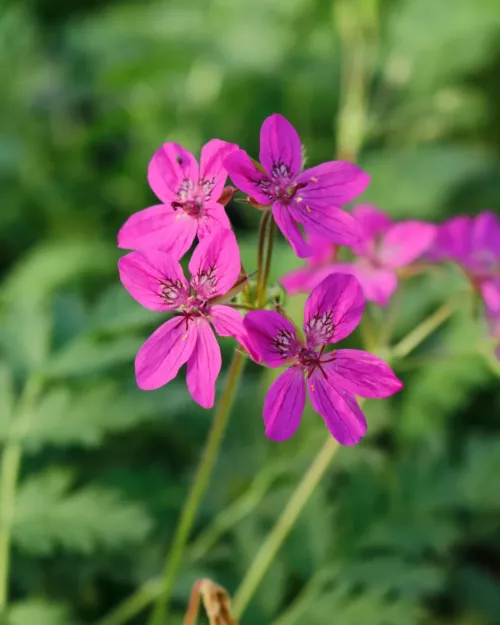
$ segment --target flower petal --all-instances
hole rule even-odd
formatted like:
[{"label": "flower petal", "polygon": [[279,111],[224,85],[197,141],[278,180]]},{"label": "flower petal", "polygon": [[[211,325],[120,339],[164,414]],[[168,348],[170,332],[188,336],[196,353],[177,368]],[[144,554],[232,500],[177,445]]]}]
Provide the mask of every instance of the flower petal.
[{"label": "flower petal", "polygon": [[180,368],[190,357],[196,343],[197,331],[196,324],[179,317],[175,317],[158,328],[141,347],[135,359],[135,370],[138,387],[144,390],[154,390],[166,384],[175,378]]},{"label": "flower petal", "polygon": [[258,170],[255,164],[245,151],[240,149],[233,152],[224,160],[224,165],[231,179],[238,189],[249,196],[253,198],[259,203],[265,205],[270,204],[272,200],[270,196],[266,191],[271,184],[269,178],[263,172]]},{"label": "flower petal", "polygon": [[224,161],[227,156],[238,149],[238,145],[217,139],[213,139],[204,145],[201,151],[199,184],[204,194],[205,200],[217,201],[220,196],[227,178],[227,172],[224,166]]},{"label": "flower petal", "polygon": [[471,250],[486,250],[490,251],[497,261],[500,259],[500,219],[496,214],[490,211],[484,211],[475,217],[473,221],[471,236]]},{"label": "flower petal", "polygon": [[317,235],[327,239],[336,244],[349,245],[353,245],[360,242],[362,235],[361,229],[355,219],[346,212],[333,205],[327,206],[312,206],[305,202],[299,202],[296,200],[290,204],[289,211],[295,220],[299,221],[303,225],[304,229],[308,234]]},{"label": "flower petal", "polygon": [[392,295],[396,291],[398,284],[398,278],[396,272],[390,269],[382,269],[374,266],[362,260],[351,263],[339,263],[334,265],[333,270],[342,273],[353,275],[359,282],[365,298],[383,307],[387,306]]},{"label": "flower petal", "polygon": [[121,282],[133,298],[146,308],[157,311],[169,311],[174,310],[186,303],[189,295],[189,285],[185,278],[180,264],[171,256],[160,251],[149,250],[140,252],[132,252],[119,259],[118,265]]},{"label": "flower petal", "polygon": [[439,262],[446,259],[453,259],[467,267],[471,250],[471,240],[472,218],[465,216],[458,216],[448,220],[438,227],[435,239],[432,247],[427,256],[434,262]]},{"label": "flower petal", "polygon": [[325,265],[327,266],[314,268],[306,267],[292,271],[281,277],[279,281],[285,289],[288,295],[293,295],[299,293],[309,293],[324,279],[329,275],[336,272],[336,265]]},{"label": "flower petal", "polygon": [[294,178],[298,175],[302,168],[302,149],[300,139],[298,133],[289,121],[281,115],[277,114],[273,114],[264,120],[260,133],[260,149],[259,160],[269,175],[273,177],[273,170],[278,173],[276,177],[283,177],[289,179]]},{"label": "flower petal", "polygon": [[232,336],[240,343],[249,354],[254,361],[259,362],[260,358],[253,348],[253,346],[249,339],[243,322],[243,318],[240,312],[228,306],[222,305],[212,305],[210,308],[210,319],[218,335],[223,336]]},{"label": "flower petal", "polygon": [[481,294],[487,307],[488,314],[495,316],[500,315],[500,276],[481,282],[480,288]]},{"label": "flower petal", "polygon": [[179,259],[189,250],[196,235],[198,222],[183,211],[175,211],[167,205],[157,205],[135,213],[127,220],[118,233],[118,247],[124,249],[158,249],[168,253]]},{"label": "flower petal", "polygon": [[324,371],[335,386],[344,388],[350,393],[367,398],[386,398],[401,390],[403,385],[386,362],[376,356],[364,351],[349,349],[336,350],[332,362],[323,365]]},{"label": "flower petal", "polygon": [[326,379],[317,369],[308,380],[308,390],[313,409],[321,415],[333,437],[342,445],[355,445],[363,438],[367,429],[366,419],[354,396],[344,389],[335,387],[330,378]]},{"label": "flower petal", "polygon": [[174,200],[179,199],[179,191],[182,185],[186,186],[185,181],[190,181],[189,188],[197,189],[198,177],[198,165],[193,155],[187,150],[177,143],[171,142],[163,145],[154,155],[149,163],[148,172],[148,180],[151,188],[158,198],[163,202],[168,204]]},{"label": "flower petal", "polygon": [[214,235],[205,237],[194,250],[189,265],[189,270],[192,276],[190,283],[201,299],[206,300],[225,294],[233,287],[238,278],[241,268],[241,264],[239,250],[234,233],[229,230],[219,229]]},{"label": "flower petal", "polygon": [[334,273],[327,276],[312,292],[305,303],[304,322],[304,329],[307,338],[307,342],[310,347],[320,346],[330,343],[335,343],[349,335],[358,325],[362,317],[365,301],[359,282],[353,276],[339,273]]},{"label": "flower petal", "polygon": [[398,268],[409,264],[419,257],[429,249],[436,235],[436,228],[434,225],[415,221],[408,221],[395,224],[390,227],[380,243],[380,249],[377,256],[380,263],[391,268]]},{"label": "flower petal", "polygon": [[204,408],[208,409],[213,407],[215,396],[215,384],[221,368],[221,351],[215,336],[208,322],[203,319],[199,319],[197,325],[197,334],[196,345],[187,363],[187,384],[190,394],[197,403]]},{"label": "flower petal", "polygon": [[213,203],[205,204],[203,209],[204,213],[203,216],[199,219],[198,236],[200,240],[205,237],[215,234],[218,230],[222,229],[231,230],[231,224],[223,206],[215,202]]},{"label": "flower petal", "polygon": [[287,360],[297,355],[300,350],[300,346],[294,326],[286,319],[276,311],[257,310],[248,312],[244,319],[244,327],[254,351],[269,367],[279,367],[284,365]]},{"label": "flower petal", "polygon": [[263,412],[265,427],[265,435],[270,439],[277,442],[289,439],[298,428],[305,405],[305,383],[303,373],[300,367],[291,367],[277,378],[270,387],[265,400]]},{"label": "flower petal", "polygon": [[314,234],[310,234],[307,239],[313,249],[313,255],[306,260],[307,264],[312,267],[316,266],[320,266],[326,263],[331,262],[336,258],[337,250],[337,246],[328,239]]},{"label": "flower petal", "polygon": [[385,233],[392,223],[390,217],[384,212],[372,205],[368,204],[361,204],[354,207],[352,211],[352,215],[360,225],[363,231],[364,238],[371,239],[373,240]]},{"label": "flower petal", "polygon": [[340,207],[358,197],[368,186],[370,179],[368,174],[352,163],[339,161],[331,161],[306,170],[298,177],[298,182],[307,185],[297,194],[303,198],[303,202],[314,208],[335,206]]},{"label": "flower petal", "polygon": [[295,254],[300,258],[304,258],[312,255],[313,251],[311,245],[305,241],[304,237],[297,225],[290,212],[289,207],[283,205],[279,203],[275,202],[272,209],[273,216],[279,228],[284,236],[290,244]]}]

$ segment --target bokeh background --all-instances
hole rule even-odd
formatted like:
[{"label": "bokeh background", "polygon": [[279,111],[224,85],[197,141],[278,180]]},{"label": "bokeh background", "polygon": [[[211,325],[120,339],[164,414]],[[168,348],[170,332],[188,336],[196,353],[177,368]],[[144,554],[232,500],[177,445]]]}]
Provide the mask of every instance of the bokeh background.
[{"label": "bokeh background", "polygon": [[[500,209],[500,0],[162,0],[72,0],[4,0],[0,7],[0,439],[4,450],[0,470],[0,584],[9,589],[2,625],[74,625],[99,622],[140,587],[143,597],[153,596],[178,514],[212,418],[190,400],[182,375],[164,389],[148,394],[136,390],[133,369],[135,351],[161,319],[138,306],[118,284],[116,231],[129,214],[154,202],[144,176],[150,156],[163,141],[177,140],[195,152],[214,136],[237,143],[257,156],[260,122],[273,111],[286,115],[300,131],[311,165],[336,157],[339,145],[361,147],[357,161],[373,176],[363,199],[375,202],[394,217],[439,221],[455,214]],[[357,448],[342,450],[309,503],[254,598],[243,623],[279,625],[494,625],[500,623],[500,400],[498,367],[475,348],[484,329],[472,320],[466,299],[462,311],[397,368],[407,387],[393,400],[366,403],[369,435]],[[207,575],[233,592],[289,494],[327,435],[322,421],[308,410],[294,440],[277,446],[264,439],[260,408],[269,379],[252,365],[247,370],[223,447],[174,591],[172,625],[179,625],[194,580]],[[404,285],[393,338],[401,337],[464,284],[454,271],[440,270]],[[240,240],[246,267],[254,265],[258,213],[233,201],[227,208]],[[275,278],[298,264],[279,239],[273,273]],[[346,102],[346,86],[358,66],[361,49],[361,81]],[[128,621],[134,625],[146,624],[147,608]],[[223,340],[223,358],[226,367],[234,345]],[[9,533],[13,542],[10,563],[5,550]],[[119,625],[124,621],[112,616],[104,625]],[[383,326],[385,313],[371,311]]]}]

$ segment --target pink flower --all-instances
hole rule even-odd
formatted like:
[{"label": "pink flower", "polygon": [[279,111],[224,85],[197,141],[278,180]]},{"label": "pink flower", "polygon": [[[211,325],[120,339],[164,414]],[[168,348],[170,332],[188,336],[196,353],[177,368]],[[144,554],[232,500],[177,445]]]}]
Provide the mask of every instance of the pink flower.
[{"label": "pink flower", "polygon": [[224,164],[235,185],[262,205],[272,205],[272,212],[276,223],[299,257],[312,256],[313,250],[305,240],[297,224],[301,224],[306,232],[323,237],[340,244],[351,245],[359,239],[359,229],[354,219],[339,208],[363,192],[368,185],[369,176],[355,165],[346,162],[334,161],[325,163],[302,172],[303,161],[300,138],[292,125],[281,115],[275,114],[264,120],[260,135],[260,167],[242,150],[237,150],[227,157]]},{"label": "pink flower", "polygon": [[493,316],[500,314],[500,220],[497,215],[489,211],[485,211],[473,218],[466,216],[460,216],[452,218],[439,227],[437,236],[429,257],[434,261],[451,260],[457,263],[463,270],[473,286],[482,296],[487,308],[487,312]]},{"label": "pink flower", "polygon": [[138,386],[144,390],[154,390],[166,384],[175,378],[181,366],[187,362],[187,386],[194,400],[204,408],[210,408],[214,405],[215,383],[221,368],[221,352],[211,327],[221,336],[232,336],[244,342],[245,331],[240,313],[227,305],[220,303],[231,290],[238,278],[241,268],[239,251],[234,234],[227,230],[221,230],[211,237],[206,237],[195,249],[189,263],[190,283],[186,280],[179,262],[172,256],[161,251],[149,250],[131,252],[119,260],[120,279],[130,294],[144,307],[156,311],[177,311],[177,315],[159,327],[141,347],[136,357],[135,368]]},{"label": "pink flower", "polygon": [[290,294],[302,291],[308,291],[321,281],[325,276],[334,271],[354,275],[360,282],[365,298],[385,307],[398,285],[398,270],[414,261],[431,246],[437,229],[433,225],[416,221],[407,221],[395,223],[383,212],[369,205],[360,205],[353,210],[353,214],[361,227],[363,234],[362,240],[351,248],[357,257],[353,262],[339,263],[331,262],[290,273],[280,280]]},{"label": "pink flower", "polygon": [[342,274],[331,274],[314,289],[305,303],[304,326],[305,340],[299,338],[293,325],[276,311],[250,311],[243,320],[249,340],[265,364],[271,367],[290,367],[277,378],[270,388],[265,401],[263,415],[267,436],[273,440],[280,441],[290,438],[298,428],[305,403],[306,387],[314,410],[321,415],[334,438],[343,445],[355,445],[365,434],[367,427],[365,418],[356,400],[355,395],[372,398],[382,398],[390,396],[402,388],[402,383],[383,360],[364,351],[348,349],[325,352],[327,345],[338,342],[350,334],[360,322],[364,306],[364,299],[360,286],[354,277]]},{"label": "pink flower", "polygon": [[155,154],[150,162],[148,170],[148,180],[151,188],[162,203],[142,210],[132,215],[121,228],[118,235],[118,248],[138,250],[157,249],[167,252],[177,259],[181,258],[191,246],[196,235],[201,239],[221,228],[230,229],[231,226],[223,206],[218,201],[222,193],[227,176],[223,164],[224,158],[239,147],[214,138],[201,149],[200,167],[191,153],[177,143],[165,143]]}]

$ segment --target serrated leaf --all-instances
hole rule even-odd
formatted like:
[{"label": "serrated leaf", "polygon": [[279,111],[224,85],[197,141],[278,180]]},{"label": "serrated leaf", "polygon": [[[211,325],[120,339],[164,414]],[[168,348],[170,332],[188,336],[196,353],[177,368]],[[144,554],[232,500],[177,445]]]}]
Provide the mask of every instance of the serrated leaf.
[{"label": "serrated leaf", "polygon": [[86,554],[94,553],[99,549],[117,549],[143,540],[151,528],[151,521],[143,508],[138,504],[126,501],[119,493],[96,486],[89,486],[76,490],[71,490],[71,474],[58,470],[50,470],[27,479],[20,487],[17,495],[13,525],[13,540],[19,549],[34,555],[49,555],[59,548]]}]

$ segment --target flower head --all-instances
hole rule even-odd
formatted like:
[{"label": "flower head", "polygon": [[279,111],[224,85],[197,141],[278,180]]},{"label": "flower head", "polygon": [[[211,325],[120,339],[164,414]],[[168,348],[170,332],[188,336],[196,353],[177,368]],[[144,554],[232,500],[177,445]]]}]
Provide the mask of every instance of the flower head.
[{"label": "flower head", "polygon": [[221,336],[232,336],[243,342],[245,333],[240,313],[229,306],[221,303],[237,281],[241,268],[239,252],[234,234],[227,230],[221,230],[212,236],[205,238],[195,249],[189,264],[191,277],[188,283],[178,261],[170,255],[158,250],[134,251],[119,260],[120,279],[130,294],[144,307],[156,311],[176,311],[176,315],[157,329],[139,350],[135,362],[136,379],[139,387],[145,390],[157,389],[175,378],[181,366],[187,362],[187,386],[194,400],[205,408],[213,407],[215,392],[215,382],[221,367],[221,352],[211,327]]},{"label": "flower head", "polygon": [[357,280],[352,276],[341,274],[331,274],[313,290],[305,304],[304,323],[305,340],[300,339],[292,323],[275,311],[250,311],[245,317],[244,324],[253,347],[265,364],[271,367],[289,366],[287,370],[278,377],[270,388],[265,401],[263,414],[267,437],[277,441],[285,440],[293,435],[299,425],[305,403],[306,387],[314,410],[321,415],[334,438],[343,445],[354,445],[364,436],[367,427],[365,418],[354,396],[381,398],[390,396],[402,388],[402,384],[387,364],[379,358],[364,351],[347,349],[325,352],[327,346],[348,336],[360,322],[364,306],[364,298]]},{"label": "flower head", "polygon": [[262,205],[272,205],[272,212],[276,223],[299,257],[310,257],[313,252],[311,245],[305,241],[297,224],[301,224],[306,232],[321,236],[339,244],[351,245],[359,239],[359,229],[354,219],[339,208],[363,192],[368,185],[369,176],[354,164],[338,161],[328,162],[304,171],[300,139],[294,127],[281,115],[275,114],[264,120],[260,135],[260,166],[253,161],[244,150],[237,150],[227,157],[224,164],[235,185]]},{"label": "flower head", "polygon": [[430,254],[430,258],[435,261],[450,260],[456,262],[464,271],[472,285],[481,295],[486,305],[487,313],[495,317],[500,314],[500,220],[497,215],[489,211],[485,211],[473,218],[466,216],[460,216],[452,218],[439,227],[435,242]]},{"label": "flower head", "polygon": [[314,287],[328,274],[334,272],[348,273],[354,275],[360,283],[365,297],[381,306],[387,305],[398,284],[398,270],[414,261],[430,247],[435,236],[436,230],[435,226],[423,222],[411,221],[393,223],[387,214],[370,205],[360,205],[352,211],[361,228],[363,238],[351,248],[357,257],[353,262],[339,263],[334,262],[333,258],[329,261],[292,272],[282,278],[282,282],[289,294],[307,291]]},{"label": "flower head", "polygon": [[221,228],[230,229],[231,226],[222,204],[218,201],[222,194],[227,176],[223,163],[226,156],[238,149],[237,145],[214,139],[203,146],[201,152],[200,167],[191,153],[177,143],[165,143],[153,156],[148,169],[148,180],[151,188],[162,203],[142,210],[132,215],[121,228],[118,235],[118,246],[123,249],[143,250],[158,249],[170,254],[179,260],[191,246],[196,235],[201,239]]}]

